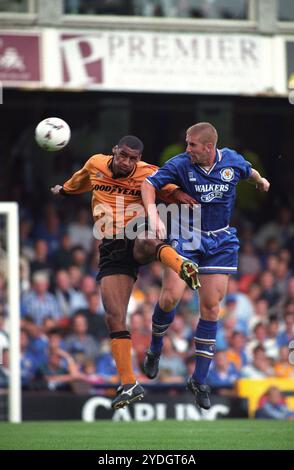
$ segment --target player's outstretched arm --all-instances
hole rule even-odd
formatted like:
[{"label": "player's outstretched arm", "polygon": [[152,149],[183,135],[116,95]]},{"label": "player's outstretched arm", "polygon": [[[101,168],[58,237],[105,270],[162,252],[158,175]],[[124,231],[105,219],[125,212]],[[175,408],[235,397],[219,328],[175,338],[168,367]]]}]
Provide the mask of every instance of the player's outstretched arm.
[{"label": "player's outstretched arm", "polygon": [[268,192],[270,185],[269,181],[265,178],[262,177],[257,170],[253,169],[252,170],[252,174],[248,181],[253,183],[257,186],[255,187],[262,192]]},{"label": "player's outstretched arm", "polygon": [[164,225],[160,218],[157,210],[155,201],[156,199],[156,191],[154,187],[148,181],[144,181],[141,188],[142,194],[142,199],[145,211],[148,216],[152,231],[153,231],[160,240],[166,238],[166,230]]},{"label": "player's outstretched arm", "polygon": [[[189,207],[193,208],[193,206],[198,204],[198,202],[189,195],[181,190],[179,187],[170,184],[162,188],[158,193],[159,198],[165,202],[170,203],[181,204],[185,204],[189,205]],[[175,189],[171,189],[168,191],[166,189],[170,187],[175,187]]]},{"label": "player's outstretched arm", "polygon": [[57,195],[61,194],[62,195],[79,194],[93,190],[89,175],[89,171],[85,165],[84,167],[73,174],[71,178],[64,183],[63,186],[57,185],[51,188],[52,194]]}]

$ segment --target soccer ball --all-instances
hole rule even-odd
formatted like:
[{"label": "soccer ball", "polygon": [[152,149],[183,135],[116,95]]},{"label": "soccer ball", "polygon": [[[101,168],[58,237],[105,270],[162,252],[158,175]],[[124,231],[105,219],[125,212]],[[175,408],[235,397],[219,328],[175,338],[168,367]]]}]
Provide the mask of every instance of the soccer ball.
[{"label": "soccer ball", "polygon": [[45,119],[38,124],[35,130],[35,137],[36,141],[41,148],[48,151],[57,151],[65,147],[68,143],[70,139],[71,133],[69,125],[63,120],[59,118],[55,117]]}]

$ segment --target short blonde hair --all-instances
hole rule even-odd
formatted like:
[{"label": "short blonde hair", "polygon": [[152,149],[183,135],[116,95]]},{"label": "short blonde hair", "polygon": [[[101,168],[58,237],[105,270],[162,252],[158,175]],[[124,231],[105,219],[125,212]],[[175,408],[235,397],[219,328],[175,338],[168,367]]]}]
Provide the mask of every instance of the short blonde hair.
[{"label": "short blonde hair", "polygon": [[187,134],[201,134],[201,137],[202,143],[213,143],[214,146],[216,146],[218,138],[218,134],[214,126],[211,124],[207,122],[201,122],[192,126],[187,129]]}]

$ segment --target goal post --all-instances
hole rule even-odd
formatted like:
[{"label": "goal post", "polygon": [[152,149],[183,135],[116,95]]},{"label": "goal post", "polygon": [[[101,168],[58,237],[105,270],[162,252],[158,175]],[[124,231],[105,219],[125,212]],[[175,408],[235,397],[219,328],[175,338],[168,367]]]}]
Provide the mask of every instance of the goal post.
[{"label": "goal post", "polygon": [[8,410],[8,417],[10,422],[15,423],[20,423],[22,418],[21,411],[21,382],[20,359],[20,286],[19,263],[19,217],[18,204],[15,202],[0,202],[0,215],[6,216],[6,228],[4,238],[5,248],[7,260],[7,291],[9,318],[9,367]]}]

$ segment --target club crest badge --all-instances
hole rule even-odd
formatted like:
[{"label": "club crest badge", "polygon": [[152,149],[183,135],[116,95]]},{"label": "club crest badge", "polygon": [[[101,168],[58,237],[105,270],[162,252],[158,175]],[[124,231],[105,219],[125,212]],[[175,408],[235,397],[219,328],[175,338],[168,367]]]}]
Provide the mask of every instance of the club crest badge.
[{"label": "club crest badge", "polygon": [[225,168],[220,171],[222,181],[228,182],[232,180],[234,177],[234,172],[233,168]]}]

